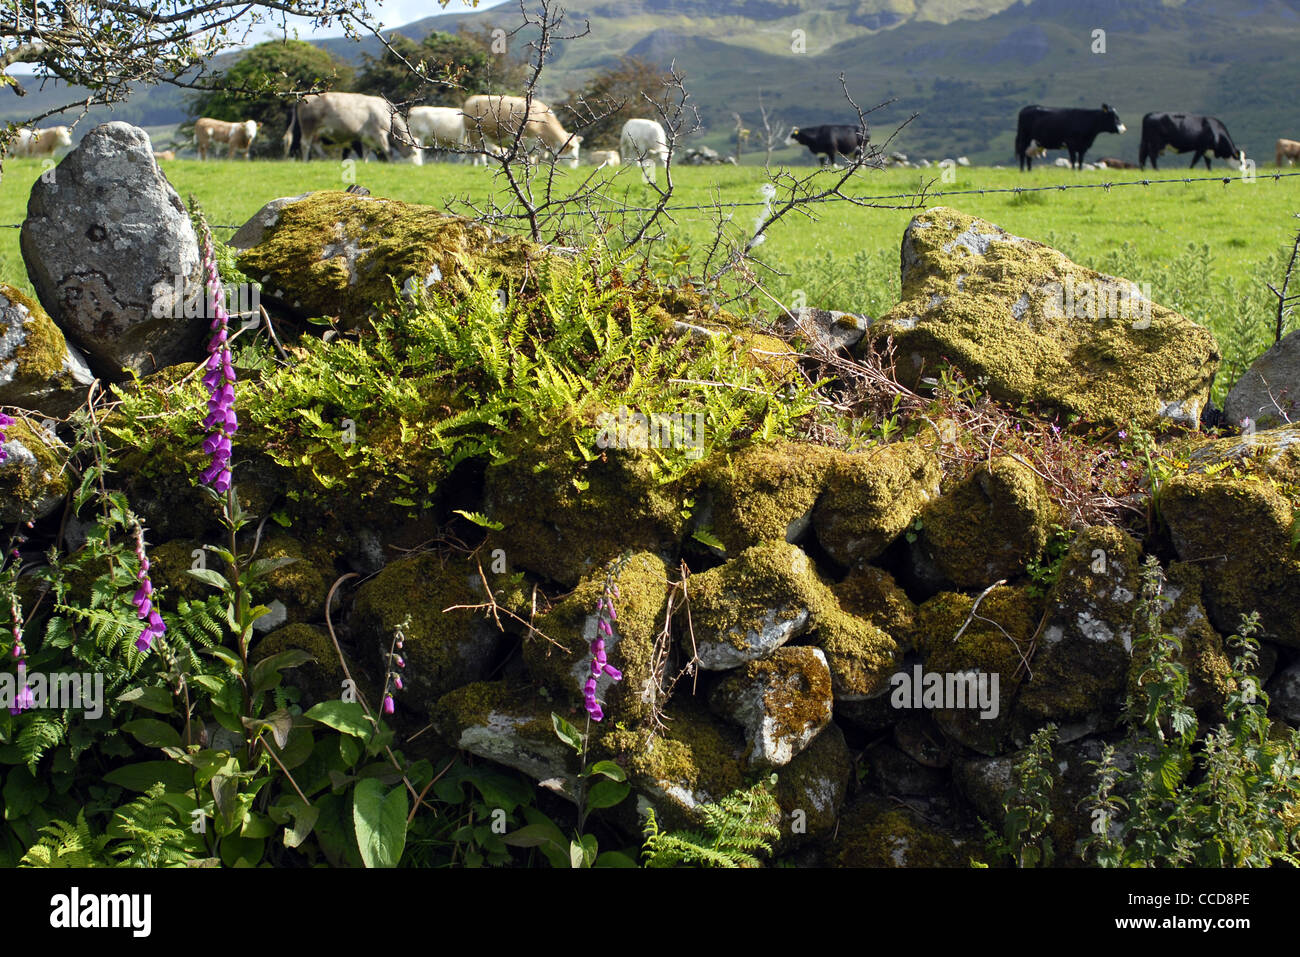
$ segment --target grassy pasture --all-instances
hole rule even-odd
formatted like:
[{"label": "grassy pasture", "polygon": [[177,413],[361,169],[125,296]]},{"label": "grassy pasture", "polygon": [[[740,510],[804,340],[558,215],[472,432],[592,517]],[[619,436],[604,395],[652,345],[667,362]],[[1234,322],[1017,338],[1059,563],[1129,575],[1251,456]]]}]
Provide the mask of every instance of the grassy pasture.
[{"label": "grassy pasture", "polygon": [[[868,196],[911,194],[881,202],[906,207],[924,185],[931,194],[921,206],[948,205],[990,220],[1019,235],[1048,242],[1081,263],[1152,286],[1154,298],[1214,330],[1228,362],[1215,391],[1220,395],[1239,367],[1271,343],[1273,312],[1263,280],[1277,278],[1300,221],[1300,177],[1273,180],[1263,168],[1254,183],[1243,183],[1232,170],[1216,168],[1213,175],[1233,178],[1228,186],[1212,182],[1034,192],[932,196],[936,192],[1198,177],[1170,159],[1161,171],[1071,171],[1048,166],[1023,175],[1014,169],[957,168],[955,184],[940,183],[938,169],[864,171],[850,189],[854,194]],[[792,213],[772,228],[759,257],[780,274],[762,273],[769,290],[784,302],[802,290],[809,304],[879,314],[891,306],[898,296],[898,246],[911,209],[865,209],[842,202],[815,207],[815,219]],[[183,198],[196,194],[214,224],[240,224],[270,198],[347,185],[338,162],[288,163],[177,160],[163,163],[164,171]],[[422,167],[374,163],[355,166],[355,180],[378,195],[457,210],[457,200],[481,200],[505,184],[488,170],[452,163],[430,163]],[[754,167],[687,167],[676,170],[675,206],[759,202],[764,170]],[[698,254],[714,228],[710,212],[676,211],[660,269],[667,274],[672,263]],[[7,160],[0,190],[0,224],[21,223],[30,184],[41,172],[39,160]],[[620,202],[648,206],[654,195],[629,167],[620,171],[583,169],[558,174],[560,190],[593,175],[609,181],[608,194]],[[0,280],[28,288],[15,228],[0,228]],[[736,208],[730,228],[738,235],[752,226],[760,207]]]}]

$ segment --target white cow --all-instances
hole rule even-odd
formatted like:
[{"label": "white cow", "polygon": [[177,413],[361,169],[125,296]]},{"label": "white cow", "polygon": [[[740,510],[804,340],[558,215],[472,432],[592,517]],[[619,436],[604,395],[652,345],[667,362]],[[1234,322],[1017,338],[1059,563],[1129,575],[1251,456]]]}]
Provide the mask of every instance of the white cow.
[{"label": "white cow", "polygon": [[205,160],[212,144],[228,143],[228,159],[233,157],[236,151],[242,151],[246,159],[251,159],[251,146],[259,130],[259,124],[253,120],[231,122],[205,117],[196,120],[195,133],[198,153],[200,160]]},{"label": "white cow", "polygon": [[617,166],[621,164],[620,153],[616,150],[596,150],[589,153],[589,161],[600,169],[606,166]]},{"label": "white cow", "polygon": [[654,120],[633,118],[624,123],[620,138],[620,148],[623,164],[634,163],[640,167],[647,182],[655,182],[655,164],[667,165],[669,152],[666,134],[661,124]]},{"label": "white cow", "polygon": [[342,92],[327,92],[307,95],[298,103],[290,130],[292,152],[294,144],[300,146],[300,156],[309,156],[314,144],[321,138],[341,140],[349,144],[358,155],[362,155],[366,146],[373,148],[382,158],[389,159],[399,157],[418,165],[422,165],[422,152],[411,138],[405,118],[381,97]]},{"label": "white cow", "polygon": [[407,121],[411,135],[422,147],[427,149],[464,150],[469,142],[465,126],[465,118],[461,110],[453,107],[441,107],[415,106],[408,111]]},{"label": "white cow", "polygon": [[20,129],[11,146],[13,156],[24,157],[52,156],[58,148],[72,147],[71,129],[66,126],[58,126],[40,130]]},{"label": "white cow", "polygon": [[466,99],[463,110],[464,123],[471,146],[487,151],[503,152],[520,134],[520,145],[529,152],[540,141],[556,159],[575,169],[579,166],[580,135],[568,133],[549,106],[534,97],[530,107],[524,97],[477,95]]}]

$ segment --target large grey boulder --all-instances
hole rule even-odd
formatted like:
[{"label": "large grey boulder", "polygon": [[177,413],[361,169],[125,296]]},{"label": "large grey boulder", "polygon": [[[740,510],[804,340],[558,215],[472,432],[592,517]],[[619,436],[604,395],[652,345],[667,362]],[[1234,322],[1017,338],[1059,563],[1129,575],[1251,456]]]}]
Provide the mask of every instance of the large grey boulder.
[{"label": "large grey boulder", "polygon": [[181,200],[157,166],[149,138],[143,130],[122,122],[111,122],[93,129],[59,164],[52,177],[38,179],[33,187],[21,233],[21,250],[30,277],[41,303],[67,336],[88,355],[92,368],[107,380],[122,380],[124,367],[142,373],[200,357],[208,320],[204,318],[201,266],[195,233]]},{"label": "large grey boulder", "polygon": [[1256,359],[1228,393],[1224,406],[1224,414],[1231,425],[1240,426],[1247,418],[1259,429],[1267,429],[1297,421],[1300,402],[1300,329],[1289,334]]},{"label": "large grey boulder", "polygon": [[66,343],[64,336],[40,305],[13,287],[0,284],[0,405],[14,406],[51,416],[62,416],[78,406],[84,400],[93,377],[80,354]]}]

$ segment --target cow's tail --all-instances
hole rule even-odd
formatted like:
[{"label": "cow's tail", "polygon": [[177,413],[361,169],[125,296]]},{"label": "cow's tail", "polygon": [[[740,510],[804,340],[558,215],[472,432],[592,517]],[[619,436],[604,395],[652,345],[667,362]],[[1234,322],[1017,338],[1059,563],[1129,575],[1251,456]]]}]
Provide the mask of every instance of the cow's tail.
[{"label": "cow's tail", "polygon": [[[289,126],[291,137],[289,155],[292,157],[298,154],[301,149],[301,128],[298,116],[298,108],[296,104],[291,111],[290,122]],[[299,157],[305,160],[306,157]]]}]

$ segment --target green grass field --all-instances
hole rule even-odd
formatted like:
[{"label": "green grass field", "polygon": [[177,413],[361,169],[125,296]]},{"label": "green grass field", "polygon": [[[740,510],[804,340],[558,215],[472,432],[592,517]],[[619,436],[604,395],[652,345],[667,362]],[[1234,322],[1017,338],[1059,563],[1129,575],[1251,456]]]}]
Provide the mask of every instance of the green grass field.
[{"label": "green grass field", "polygon": [[[1214,330],[1224,350],[1226,367],[1215,387],[1219,396],[1241,366],[1271,343],[1274,310],[1263,280],[1278,278],[1299,223],[1300,177],[1274,180],[1262,169],[1254,183],[1242,183],[1231,170],[1216,168],[1215,175],[1234,177],[1230,186],[1212,182],[1020,193],[974,193],[939,198],[937,192],[1206,176],[1169,163],[1160,173],[1129,171],[1074,172],[1049,166],[1024,175],[1013,169],[958,168],[955,184],[940,183],[938,169],[860,172],[850,192],[864,196],[913,194],[881,202],[907,206],[924,185],[930,191],[922,206],[948,205],[985,218],[1017,234],[1052,244],[1080,263],[1151,285],[1156,299]],[[779,274],[760,272],[770,292],[785,303],[803,291],[807,304],[878,314],[889,308],[898,297],[898,249],[911,209],[869,209],[834,202],[814,208],[815,220],[793,213],[773,227],[758,256]],[[339,163],[217,162],[165,161],[163,169],[183,199],[195,194],[214,224],[240,224],[271,198],[346,185]],[[458,200],[480,200],[503,185],[490,171],[461,164],[431,163],[422,167],[373,163],[355,166],[355,180],[378,195],[458,210]],[[752,167],[688,167],[677,170],[674,206],[760,201],[763,169]],[[700,253],[713,231],[714,217],[705,211],[677,211],[661,266]],[[38,160],[8,160],[0,193],[0,224],[18,224],[24,218],[29,185],[41,171]],[[630,169],[601,172],[612,198],[638,206],[650,203],[654,195]],[[30,289],[19,251],[18,229],[0,228],[0,280]],[[759,207],[735,209],[731,228],[737,236],[752,226]],[[592,173],[586,168],[559,175],[561,188]]]}]

